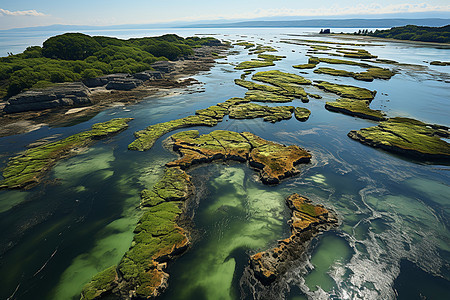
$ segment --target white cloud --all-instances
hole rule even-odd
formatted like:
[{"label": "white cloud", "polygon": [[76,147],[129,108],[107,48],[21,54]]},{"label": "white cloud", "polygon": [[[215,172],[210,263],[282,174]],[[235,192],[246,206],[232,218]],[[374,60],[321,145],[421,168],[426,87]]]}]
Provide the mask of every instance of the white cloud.
[{"label": "white cloud", "polygon": [[35,10],[31,10],[15,11],[10,11],[5,9],[1,9],[0,7],[0,16],[36,16],[40,17],[43,16],[47,16],[46,14],[39,12]]}]

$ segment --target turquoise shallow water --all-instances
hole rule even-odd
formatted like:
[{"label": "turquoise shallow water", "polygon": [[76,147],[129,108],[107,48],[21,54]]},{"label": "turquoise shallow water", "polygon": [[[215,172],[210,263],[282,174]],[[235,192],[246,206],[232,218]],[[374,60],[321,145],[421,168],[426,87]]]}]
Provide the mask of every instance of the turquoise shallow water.
[{"label": "turquoise shallow water", "polygon": [[[295,144],[312,151],[313,161],[302,167],[300,175],[284,181],[280,185],[268,187],[257,181],[256,172],[239,163],[203,166],[192,171],[198,193],[191,210],[195,227],[193,244],[190,250],[169,266],[169,289],[162,299],[224,299],[255,298],[266,293],[252,283],[241,281],[248,255],[272,247],[276,241],[288,235],[287,221],[289,214],[284,204],[284,198],[291,193],[296,192],[335,210],[342,222],[339,228],[314,240],[304,261],[296,262],[280,283],[269,292],[276,299],[409,299],[421,294],[430,299],[440,299],[450,292],[450,234],[449,230],[450,202],[450,180],[448,167],[422,164],[361,145],[346,136],[348,131],[374,125],[376,123],[326,111],[323,104],[338,97],[307,86],[308,91],[322,95],[323,99],[313,99],[305,104],[296,99],[292,105],[306,107],[312,111],[310,119],[303,123],[293,119],[271,124],[260,120],[234,120],[226,118],[214,128],[196,127],[202,134],[218,129],[251,132],[266,139],[286,144]],[[164,164],[174,159],[174,155],[163,148],[161,139],[147,152],[129,152],[126,147],[133,139],[133,132],[149,125],[189,115],[199,108],[205,108],[232,97],[244,96],[245,90],[232,82],[241,75],[228,64],[248,60],[247,50],[237,47],[240,53],[229,57],[210,71],[195,77],[204,84],[202,93],[181,93],[171,97],[152,97],[134,105],[106,110],[88,121],[65,128],[42,128],[29,134],[0,138],[1,165],[31,142],[41,138],[56,135],[61,138],[88,128],[93,124],[115,117],[133,117],[130,128],[109,140],[100,142],[84,153],[58,163],[45,183],[27,191],[0,191],[0,197],[0,299],[77,299],[82,286],[97,272],[118,262],[130,244],[134,226],[139,217],[139,191],[154,184],[162,173]],[[363,47],[380,57],[419,66],[398,66],[399,73],[389,81],[379,80],[369,83],[346,78],[325,77],[329,80],[365,87],[379,92],[370,107],[383,109],[390,116],[409,116],[428,122],[450,125],[450,93],[446,81],[450,72],[450,67],[429,67],[423,60],[445,60],[449,50],[395,43],[380,43],[384,45]],[[289,33],[301,34],[301,29],[216,29],[210,31],[230,40],[244,39],[273,45],[287,58],[264,70],[274,69],[299,74],[292,65],[306,62],[307,47],[280,43],[281,39],[292,38]],[[313,80],[326,78],[307,69],[304,77]]]}]

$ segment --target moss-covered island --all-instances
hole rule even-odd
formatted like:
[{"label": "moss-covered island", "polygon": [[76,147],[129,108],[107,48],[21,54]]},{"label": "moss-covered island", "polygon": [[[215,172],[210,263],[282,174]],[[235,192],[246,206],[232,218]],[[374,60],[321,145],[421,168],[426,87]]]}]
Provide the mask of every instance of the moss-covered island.
[{"label": "moss-covered island", "polygon": [[376,96],[376,91],[371,91],[367,89],[348,85],[342,85],[328,82],[324,81],[318,81],[314,85],[323,90],[334,93],[340,96],[347,98],[363,100],[371,100]]},{"label": "moss-covered island", "polygon": [[325,108],[330,111],[337,112],[366,119],[377,121],[381,121],[386,120],[385,114],[382,111],[370,109],[369,104],[370,106],[370,101],[366,100],[360,100],[344,98],[340,98],[335,101],[331,102],[326,102]]},{"label": "moss-covered island", "polygon": [[307,121],[311,114],[311,111],[305,108],[300,107],[296,107],[294,111],[295,118],[300,121],[302,122]]},{"label": "moss-covered island", "polygon": [[315,205],[308,199],[297,194],[292,194],[286,199],[286,203],[291,211],[291,219],[289,222],[291,230],[291,234],[289,238],[278,241],[278,246],[272,249],[252,255],[250,258],[250,265],[255,275],[263,284],[267,285],[273,282],[280,275],[286,271],[293,260],[298,259],[305,250],[309,242],[317,235],[321,232],[328,230],[338,225],[338,221],[334,212],[328,210],[321,205]]},{"label": "moss-covered island", "polygon": [[52,168],[57,161],[63,158],[69,157],[76,154],[75,149],[88,146],[100,139],[120,132],[124,130],[128,127],[127,123],[133,118],[118,118],[106,122],[94,124],[91,130],[79,133],[68,137],[62,140],[46,144],[26,150],[23,154],[10,159],[2,173],[3,179],[0,183],[0,189],[9,188],[9,189],[20,188],[28,189],[38,184],[42,181],[47,172]]},{"label": "moss-covered island", "polygon": [[129,150],[145,151],[152,148],[157,139],[166,134],[177,129],[198,126],[207,126],[211,127],[216,125],[223,120],[224,116],[228,115],[232,118],[239,119],[245,119],[262,118],[266,121],[273,122],[290,119],[294,110],[294,106],[284,106],[274,107],[264,106],[249,102],[253,101],[258,102],[288,102],[293,100],[293,97],[283,95],[287,91],[278,87],[258,84],[248,81],[236,79],[234,80],[251,89],[255,87],[258,89],[247,92],[245,98],[234,97],[216,105],[203,109],[197,110],[195,115],[152,125],[149,126],[145,129],[135,132],[136,139],[128,146]]},{"label": "moss-covered island", "polygon": [[370,68],[363,72],[353,72],[342,70],[333,69],[333,68],[322,67],[315,70],[314,69],[314,73],[321,74],[326,74],[336,76],[351,77],[357,80],[366,81],[372,81],[375,79],[389,79],[396,74],[389,69],[379,68]]},{"label": "moss-covered island", "polygon": [[438,125],[427,124],[420,121],[408,118],[401,118],[397,117],[385,121],[374,127],[364,128],[357,131],[353,131],[349,132],[348,136],[353,139],[357,140],[364,144],[401,155],[430,162],[450,164],[450,144],[441,138],[450,138],[449,128]]},{"label": "moss-covered island", "polygon": [[289,97],[300,98],[304,102],[309,102],[308,95],[305,91],[301,85],[310,85],[311,81],[301,76],[294,74],[283,72],[276,70],[270,70],[256,73],[252,77],[253,80],[259,81],[270,84],[270,85],[259,84],[254,82],[239,79],[235,79],[235,83],[250,90],[258,90],[273,93],[284,96]]},{"label": "moss-covered island", "polygon": [[278,121],[289,119],[292,117],[292,113],[294,110],[294,106],[278,106],[274,107],[264,106],[253,103],[246,103],[230,107],[229,114],[230,118],[239,119],[250,119],[263,117],[263,120],[274,123]]},{"label": "moss-covered island", "polygon": [[[240,162],[248,162],[249,166],[259,171],[262,182],[266,184],[274,184],[279,183],[281,179],[295,175],[299,171],[294,167],[300,163],[310,162],[311,154],[297,146],[287,146],[265,140],[248,132],[241,133],[219,130],[200,136],[198,132],[193,130],[178,133],[171,136],[169,145],[180,154],[181,158],[167,164],[165,172],[160,181],[150,190],[146,189],[141,192],[141,206],[144,210],[144,214],[140,219],[134,231],[135,235],[131,246],[125,254],[119,264],[97,274],[92,279],[83,289],[81,296],[82,300],[118,298],[128,299],[133,298],[143,299],[157,297],[167,288],[169,275],[165,272],[168,263],[186,250],[190,242],[189,232],[182,228],[181,217],[186,208],[186,201],[195,190],[186,171],[193,165],[220,160],[232,160]],[[301,207],[307,215],[309,207]]]},{"label": "moss-covered island", "polygon": [[243,70],[257,68],[269,66],[275,66],[274,61],[278,61],[284,58],[285,58],[285,56],[281,56],[269,54],[259,54],[257,59],[253,59],[249,61],[245,61],[240,63],[234,68],[238,70]]}]

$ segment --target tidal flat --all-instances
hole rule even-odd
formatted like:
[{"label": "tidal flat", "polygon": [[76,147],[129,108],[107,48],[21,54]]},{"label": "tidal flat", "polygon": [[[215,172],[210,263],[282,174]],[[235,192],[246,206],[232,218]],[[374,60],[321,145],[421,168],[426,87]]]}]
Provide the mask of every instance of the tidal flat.
[{"label": "tidal flat", "polygon": [[[134,232],[145,211],[141,209],[141,191],[158,187],[168,163],[177,159],[177,153],[169,150],[167,137],[195,129],[201,136],[217,130],[249,132],[266,140],[286,145],[296,145],[309,151],[312,161],[298,166],[298,172],[274,185],[264,185],[259,174],[241,163],[231,161],[202,164],[189,171],[195,192],[187,202],[182,224],[189,233],[189,247],[175,260],[157,262],[167,264],[167,286],[159,299],[307,299],[330,298],[371,299],[407,299],[421,296],[439,300],[450,292],[449,248],[450,232],[448,228],[450,183],[448,160],[430,161],[414,158],[372,147],[349,138],[348,132],[380,127],[387,129],[399,117],[422,122],[426,129],[416,129],[432,140],[438,139],[440,145],[448,145],[449,110],[447,101],[450,66],[432,65],[423,61],[448,61],[448,49],[383,41],[374,42],[312,35],[301,29],[210,29],[218,39],[245,42],[230,49],[234,54],[217,60],[218,64],[209,71],[194,76],[205,88],[197,90],[181,88],[170,97],[151,96],[137,103],[109,108],[87,120],[65,127],[42,127],[30,133],[0,138],[1,167],[35,141],[54,136],[61,140],[90,129],[92,125],[116,118],[133,118],[127,129],[111,138],[100,140],[79,154],[56,162],[39,184],[27,190],[0,190],[0,270],[3,274],[0,298],[31,299],[79,299],[83,288],[98,273],[120,264],[133,242]],[[294,193],[307,197],[315,205],[321,205],[335,212],[340,224],[332,230],[318,235],[307,245],[307,250],[270,284],[265,285],[247,274],[251,255],[276,247],[278,241],[289,237],[291,212],[285,203],[285,198]],[[232,118],[228,113],[234,107],[250,104],[271,107],[289,107],[290,118],[284,117],[274,123],[264,122],[263,118]],[[312,44],[336,48],[364,49],[377,58],[339,57],[315,53],[311,65],[301,69],[293,67],[308,62],[307,52]],[[332,68],[354,73],[363,72],[374,66],[396,72],[390,80],[374,78],[372,82],[313,72],[318,68]],[[239,79],[244,71],[235,69],[239,63],[256,59],[261,53],[285,57],[268,66],[258,68],[244,80]],[[330,111],[324,105],[341,101],[342,108],[380,111],[385,120],[381,122]],[[158,130],[139,151],[129,150],[129,145],[136,141],[136,132],[143,133],[152,126]],[[306,35],[296,44],[279,42],[291,38],[286,33]],[[193,122],[184,127],[174,121],[194,117]],[[338,63],[332,59],[348,60],[355,63]],[[197,32],[187,31],[179,34],[193,35]]]}]

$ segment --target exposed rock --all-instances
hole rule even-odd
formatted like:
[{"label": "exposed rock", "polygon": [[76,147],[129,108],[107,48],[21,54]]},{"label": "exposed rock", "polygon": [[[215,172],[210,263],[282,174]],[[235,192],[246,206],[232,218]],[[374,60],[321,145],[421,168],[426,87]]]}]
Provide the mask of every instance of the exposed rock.
[{"label": "exposed rock", "polygon": [[338,222],[335,214],[325,208],[321,205],[315,205],[308,199],[297,194],[292,194],[286,200],[286,204],[291,210],[291,219],[289,222],[291,229],[291,236],[286,239],[278,241],[278,246],[272,249],[252,255],[250,258],[250,264],[256,277],[265,285],[272,283],[278,276],[286,271],[293,260],[298,259],[305,250],[309,242],[317,235],[321,232],[325,231],[337,226]]},{"label": "exposed rock", "polygon": [[78,107],[91,104],[89,89],[81,82],[75,82],[71,83],[66,83],[60,84],[47,88],[39,90],[32,90],[24,92],[10,98],[7,102],[4,108],[4,113],[14,113],[28,111],[36,111],[53,108],[68,106]]},{"label": "exposed rock", "polygon": [[262,117],[264,121],[266,121],[274,123],[283,120],[290,119],[294,110],[294,106],[278,106],[274,107],[264,106],[253,103],[238,104],[240,105],[231,106],[229,109],[229,114],[230,118],[241,119],[250,119]]},{"label": "exposed rock", "polygon": [[311,111],[305,108],[300,107],[296,107],[294,111],[295,118],[298,120],[303,122],[308,120],[309,116],[310,118]]},{"label": "exposed rock", "polygon": [[193,130],[175,134],[171,137],[173,149],[183,156],[179,159],[166,165],[170,167],[178,166],[182,169],[186,169],[196,164],[210,162],[214,160],[233,160],[243,162],[248,161],[250,166],[260,171],[260,177],[263,183],[268,184],[277,184],[283,179],[299,173],[295,166],[296,164],[309,162],[311,158],[311,154],[297,146],[286,146],[265,140],[248,132],[238,133],[229,131],[217,130],[207,134],[199,136],[198,131]]},{"label": "exposed rock", "polygon": [[151,80],[156,80],[163,79],[163,76],[161,72],[157,71],[153,71],[147,70],[149,71],[145,71],[138,73],[133,74],[132,76],[137,79],[144,81]]},{"label": "exposed rock", "polygon": [[[248,161],[250,166],[260,171],[263,183],[277,183],[283,178],[294,175],[298,172],[293,166],[299,163],[310,161],[311,155],[306,151],[296,146],[286,146],[265,140],[250,133],[239,133],[227,131],[214,131],[209,134],[199,136],[198,131],[186,131],[171,135],[173,149],[182,154],[181,158],[166,165],[166,169],[163,178],[150,190],[142,190],[141,195],[141,206],[147,208],[134,231],[135,235],[131,246],[125,254],[117,267],[110,268],[93,277],[92,281],[83,288],[82,299],[96,299],[111,296],[115,299],[145,298],[147,299],[157,297],[167,288],[169,275],[165,271],[167,264],[186,250],[189,245],[189,233],[180,226],[180,218],[185,210],[185,201],[190,197],[194,190],[190,176],[184,171],[195,164],[211,162],[218,159],[239,161],[243,162]],[[239,101],[233,98],[230,102]]]},{"label": "exposed rock", "polygon": [[370,102],[367,100],[358,100],[345,98],[341,98],[333,102],[326,102],[325,108],[330,111],[338,112],[352,116],[360,117],[360,118],[373,120],[376,121],[380,121],[387,120],[383,112],[378,110],[372,110],[369,106]]},{"label": "exposed rock", "polygon": [[367,145],[405,156],[436,163],[441,163],[450,164],[450,144],[441,138],[450,138],[450,129],[444,126],[427,124],[413,119],[396,117],[380,123],[378,126],[361,129],[357,131],[350,131],[348,134],[349,137]]},{"label": "exposed rock", "polygon": [[365,100],[371,100],[376,96],[376,91],[371,91],[367,89],[348,85],[342,85],[328,82],[324,81],[319,81],[313,85],[321,89],[331,92],[346,98]]},{"label": "exposed rock", "polygon": [[172,63],[168,61],[158,61],[152,64],[151,65],[151,66],[153,69],[162,73],[169,73],[175,70],[175,68],[174,63]]},{"label": "exposed rock", "polygon": [[106,89],[111,90],[111,89],[116,90],[124,90],[126,91],[131,90],[137,87],[143,83],[143,81],[132,77],[128,77],[119,79],[110,80],[106,86]]}]

